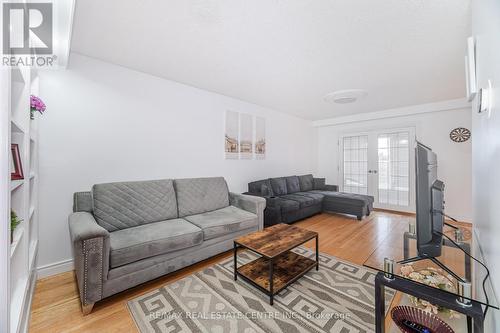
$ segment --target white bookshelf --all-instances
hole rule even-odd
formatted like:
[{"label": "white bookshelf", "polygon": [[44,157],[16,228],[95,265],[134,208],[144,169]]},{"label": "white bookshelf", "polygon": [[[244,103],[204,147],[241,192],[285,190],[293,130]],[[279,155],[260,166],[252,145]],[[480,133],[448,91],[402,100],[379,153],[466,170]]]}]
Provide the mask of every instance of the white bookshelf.
[{"label": "white bookshelf", "polygon": [[[1,128],[2,155],[6,153],[8,158],[2,158],[2,178],[7,177],[7,183],[5,187],[7,199],[0,208],[6,220],[1,227],[5,229],[0,233],[2,244],[7,237],[8,258],[4,259],[8,268],[5,275],[1,277],[0,283],[6,286],[7,295],[3,296],[1,307],[6,307],[6,321],[0,321],[0,331],[13,333],[26,332],[28,328],[29,311],[36,275],[36,264],[38,248],[38,134],[38,118],[35,114],[35,120],[30,120],[30,94],[38,95],[38,77],[35,69],[16,67],[2,72],[2,90],[7,84],[8,92],[8,103],[2,104],[2,119],[8,122],[7,126]],[[13,143],[19,144],[24,180],[10,180],[10,146]],[[10,213],[12,209],[22,221],[16,228],[11,238],[10,225]]]}]

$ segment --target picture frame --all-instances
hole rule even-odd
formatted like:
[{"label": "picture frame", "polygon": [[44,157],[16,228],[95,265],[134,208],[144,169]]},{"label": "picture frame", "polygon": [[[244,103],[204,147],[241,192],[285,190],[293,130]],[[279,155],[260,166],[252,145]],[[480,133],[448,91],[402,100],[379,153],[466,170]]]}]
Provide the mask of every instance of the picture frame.
[{"label": "picture frame", "polygon": [[240,138],[239,143],[240,156],[238,157],[241,159],[252,159],[253,157],[254,128],[253,125],[254,118],[251,114],[240,113],[239,138]]},{"label": "picture frame", "polygon": [[476,70],[475,47],[475,42],[474,37],[469,37],[467,40],[467,54],[465,57],[466,86],[467,92],[467,99],[470,103],[476,96],[478,91],[477,87]]},{"label": "picture frame", "polygon": [[24,179],[24,175],[22,165],[20,152],[18,144],[11,144],[11,153],[12,157],[11,164],[11,180],[20,180]]},{"label": "picture frame", "polygon": [[239,133],[239,128],[240,114],[237,112],[227,110],[225,114],[225,143],[224,145],[225,159],[239,159],[240,142]]},{"label": "picture frame", "polygon": [[255,147],[254,149],[255,153],[255,157],[258,161],[259,160],[265,159],[266,153],[266,137],[265,118],[261,117],[256,117],[255,120],[255,139],[254,143]]},{"label": "picture frame", "polygon": [[225,132],[224,139],[224,149],[225,159],[242,160],[264,160],[266,157],[266,119],[263,117],[235,111],[226,110],[225,114],[224,123]]}]

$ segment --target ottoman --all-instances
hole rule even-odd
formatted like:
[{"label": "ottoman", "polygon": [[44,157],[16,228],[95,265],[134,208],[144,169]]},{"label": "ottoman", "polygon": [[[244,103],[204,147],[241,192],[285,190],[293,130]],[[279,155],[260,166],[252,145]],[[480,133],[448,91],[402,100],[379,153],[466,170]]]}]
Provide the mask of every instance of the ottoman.
[{"label": "ottoman", "polygon": [[323,200],[323,211],[341,213],[353,215],[357,216],[357,220],[361,220],[364,216],[368,216],[373,209],[373,204],[374,200],[373,196],[364,195],[347,193],[339,192],[330,192],[328,193],[323,193],[325,196]]}]

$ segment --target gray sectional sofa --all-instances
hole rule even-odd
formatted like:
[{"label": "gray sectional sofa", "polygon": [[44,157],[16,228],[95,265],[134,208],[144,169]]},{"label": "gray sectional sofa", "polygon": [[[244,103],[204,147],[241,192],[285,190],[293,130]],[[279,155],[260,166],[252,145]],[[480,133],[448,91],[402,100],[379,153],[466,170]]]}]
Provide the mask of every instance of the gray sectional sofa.
[{"label": "gray sectional sofa", "polygon": [[321,212],[331,212],[355,215],[360,220],[365,216],[369,215],[373,208],[374,197],[370,196],[338,192],[338,187],[335,185],[327,185],[324,178],[315,178],[310,174],[308,175],[273,178],[256,181],[248,184],[248,190],[247,194],[255,196],[260,196],[266,199],[266,208],[264,214],[264,220],[265,226],[269,226],[279,223],[291,223]]},{"label": "gray sectional sofa", "polygon": [[266,204],[265,199],[252,196],[230,193],[224,178],[172,179],[146,181],[113,183],[93,185],[92,191],[75,193],[73,212],[69,217],[69,227],[73,250],[76,275],[84,314],[90,313],[95,302],[132,287],[208,258],[231,249],[235,238],[263,228],[263,212]]}]

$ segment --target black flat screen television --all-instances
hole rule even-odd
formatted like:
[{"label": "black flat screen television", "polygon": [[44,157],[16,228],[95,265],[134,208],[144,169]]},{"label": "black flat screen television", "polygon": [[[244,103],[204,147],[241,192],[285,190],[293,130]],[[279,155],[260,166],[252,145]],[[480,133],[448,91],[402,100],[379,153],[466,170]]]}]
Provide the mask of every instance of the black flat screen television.
[{"label": "black flat screen television", "polygon": [[434,258],[441,255],[442,237],[444,218],[444,183],[437,178],[437,155],[428,147],[418,141],[415,150],[416,186],[416,222],[417,246],[418,256],[424,258]]}]

